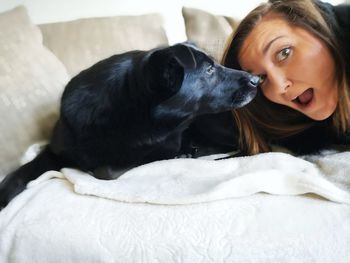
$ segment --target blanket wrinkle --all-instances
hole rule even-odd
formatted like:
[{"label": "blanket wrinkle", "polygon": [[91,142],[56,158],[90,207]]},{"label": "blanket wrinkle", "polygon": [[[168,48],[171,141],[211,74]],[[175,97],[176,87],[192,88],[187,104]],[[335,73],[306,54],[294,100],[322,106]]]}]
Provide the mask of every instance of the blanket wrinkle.
[{"label": "blanket wrinkle", "polygon": [[126,172],[114,180],[103,180],[97,179],[88,174],[78,170],[64,167],[60,172],[49,171],[36,180],[30,183],[29,188],[49,179],[57,177],[66,179],[72,184],[76,193],[84,195],[90,195],[118,201],[128,202],[175,205],[200,203],[247,196],[262,192],[277,195],[301,195],[309,193],[313,193],[334,202],[350,204],[350,177],[346,175],[350,173],[350,152],[337,153],[332,156],[307,156],[303,158],[299,158],[286,153],[271,152],[258,155],[219,160],[201,159],[177,159],[157,161],[134,168]]}]

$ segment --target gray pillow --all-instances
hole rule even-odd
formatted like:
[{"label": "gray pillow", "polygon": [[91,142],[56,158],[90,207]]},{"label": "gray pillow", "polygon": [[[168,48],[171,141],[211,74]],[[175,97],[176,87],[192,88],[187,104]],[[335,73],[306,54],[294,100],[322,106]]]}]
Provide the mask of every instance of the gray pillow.
[{"label": "gray pillow", "polygon": [[150,15],[130,16],[123,16],[96,18],[88,18],[65,22],[46,24],[40,25],[43,35],[45,45],[63,62],[72,77],[84,69],[103,59],[112,55],[136,49],[141,50],[147,50],[159,46],[169,45],[163,25],[163,20],[161,16],[156,14],[148,14]]},{"label": "gray pillow", "polygon": [[220,62],[225,48],[227,39],[233,32],[237,28],[238,23],[234,18],[229,17],[214,15],[210,13],[197,9],[193,8],[183,7],[182,12],[185,24],[187,39],[206,51],[216,60]]},{"label": "gray pillow", "polygon": [[1,147],[0,156],[0,178],[14,168],[19,165],[19,158],[29,145],[38,141],[47,139],[56,120],[59,106],[59,99],[64,87],[68,80],[68,75],[64,66],[48,49],[43,46],[41,33],[38,27],[32,24],[24,7],[19,7],[12,10],[0,14],[0,127],[0,143]]}]

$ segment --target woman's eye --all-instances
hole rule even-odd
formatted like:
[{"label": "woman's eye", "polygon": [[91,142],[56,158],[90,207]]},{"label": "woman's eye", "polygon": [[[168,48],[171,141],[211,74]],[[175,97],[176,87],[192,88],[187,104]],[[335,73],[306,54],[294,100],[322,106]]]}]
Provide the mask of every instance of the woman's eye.
[{"label": "woman's eye", "polygon": [[266,75],[259,75],[259,79],[260,77],[259,82],[259,86],[263,84],[264,83],[266,79]]},{"label": "woman's eye", "polygon": [[210,75],[215,71],[215,69],[213,65],[211,65],[207,68],[206,73]]},{"label": "woman's eye", "polygon": [[288,47],[283,49],[279,52],[278,53],[276,57],[277,61],[283,61],[289,57],[291,53],[291,51],[292,51],[290,47]]}]

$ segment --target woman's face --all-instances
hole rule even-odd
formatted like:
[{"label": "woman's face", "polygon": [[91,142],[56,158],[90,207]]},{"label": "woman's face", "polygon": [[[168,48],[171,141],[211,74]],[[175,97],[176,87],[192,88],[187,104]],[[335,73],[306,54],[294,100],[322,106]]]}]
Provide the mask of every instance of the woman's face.
[{"label": "woman's face", "polygon": [[323,120],[329,117],[336,109],[338,98],[337,84],[335,76],[335,64],[330,52],[326,45],[320,40],[310,33],[302,28],[289,25],[287,21],[276,15],[270,15],[263,18],[248,36],[245,40],[239,53],[239,62],[243,70],[245,70],[257,75],[261,76],[261,88],[264,96],[273,102],[287,106],[299,111],[311,118],[315,120]]}]

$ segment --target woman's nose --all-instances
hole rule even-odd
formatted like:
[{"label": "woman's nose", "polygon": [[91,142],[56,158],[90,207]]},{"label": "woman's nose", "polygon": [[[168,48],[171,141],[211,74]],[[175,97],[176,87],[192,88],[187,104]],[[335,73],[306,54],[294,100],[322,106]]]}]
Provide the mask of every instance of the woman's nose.
[{"label": "woman's nose", "polygon": [[270,85],[276,95],[281,95],[287,92],[287,90],[291,87],[292,83],[285,75],[279,72],[280,73],[271,74],[270,77]]}]

